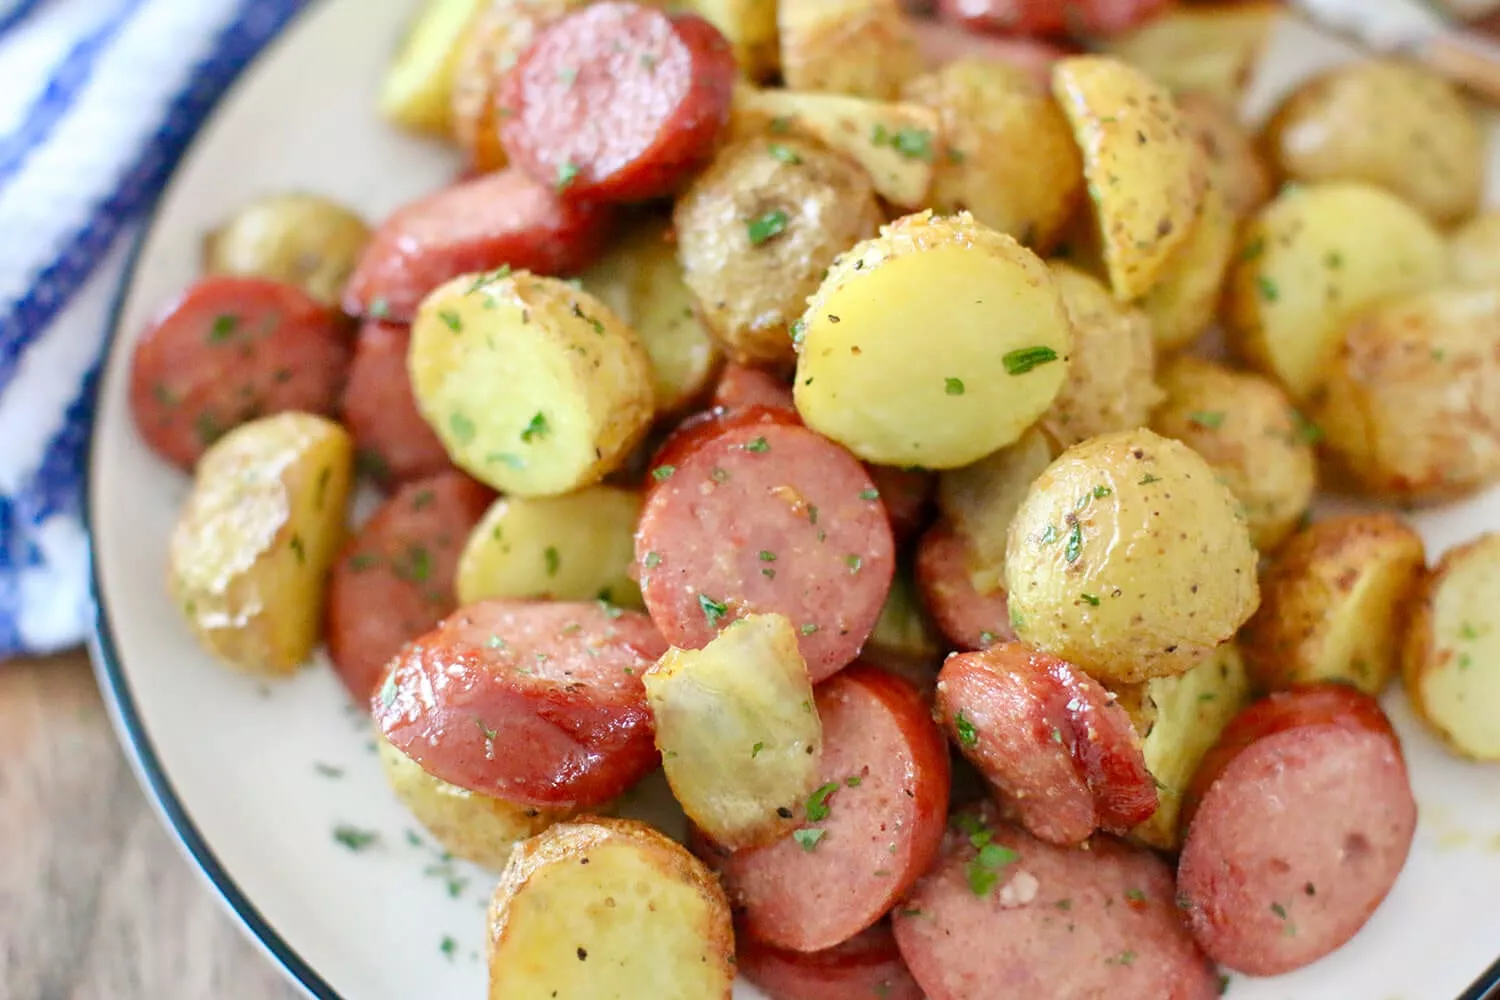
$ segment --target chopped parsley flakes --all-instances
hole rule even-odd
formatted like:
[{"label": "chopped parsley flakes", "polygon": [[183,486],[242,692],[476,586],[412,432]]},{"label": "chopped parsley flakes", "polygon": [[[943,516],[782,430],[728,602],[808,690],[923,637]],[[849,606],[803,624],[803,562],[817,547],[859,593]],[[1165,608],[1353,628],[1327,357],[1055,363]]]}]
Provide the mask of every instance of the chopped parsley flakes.
[{"label": "chopped parsley flakes", "polygon": [[1002,362],[1008,374],[1014,376],[1025,375],[1041,365],[1057,361],[1059,356],[1052,348],[1044,346],[1035,346],[1009,352],[1003,356]]},{"label": "chopped parsley flakes", "polygon": [[747,236],[752,246],[760,246],[784,232],[788,224],[788,218],[785,212],[779,209],[773,209],[747,222]]}]

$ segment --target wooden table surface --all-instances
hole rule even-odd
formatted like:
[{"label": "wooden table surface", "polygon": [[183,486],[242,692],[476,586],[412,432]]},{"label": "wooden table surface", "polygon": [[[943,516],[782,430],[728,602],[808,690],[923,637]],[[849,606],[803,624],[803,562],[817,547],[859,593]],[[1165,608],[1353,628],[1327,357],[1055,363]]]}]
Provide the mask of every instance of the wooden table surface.
[{"label": "wooden table surface", "polygon": [[247,939],[165,831],[146,800],[118,746],[84,653],[76,652],[51,659],[0,662],[0,996],[7,1000],[292,1000],[299,995]]}]

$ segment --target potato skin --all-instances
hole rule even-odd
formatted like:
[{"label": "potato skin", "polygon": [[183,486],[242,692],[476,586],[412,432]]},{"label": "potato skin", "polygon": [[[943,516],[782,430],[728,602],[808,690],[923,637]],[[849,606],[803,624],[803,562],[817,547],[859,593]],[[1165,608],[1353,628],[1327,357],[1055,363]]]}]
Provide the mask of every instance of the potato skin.
[{"label": "potato skin", "polygon": [[807,426],[840,443],[866,461],[901,467],[952,468],[969,464],[1016,440],[1052,403],[1065,380],[1073,336],[1061,298],[1044,263],[1017,242],[978,223],[969,213],[939,218],[928,212],[902,218],[841,256],[808,305],[800,326],[802,333],[794,391],[796,406]]},{"label": "potato skin", "polygon": [[1211,185],[1218,188],[1230,212],[1239,220],[1250,217],[1272,198],[1273,186],[1270,169],[1254,138],[1240,121],[1234,107],[1204,92],[1190,91],[1177,94],[1176,101],[1191,134],[1195,136],[1207,154]]},{"label": "potato skin", "polygon": [[1103,682],[1128,683],[1183,673],[1231,637],[1257,607],[1256,555],[1238,504],[1207,463],[1184,444],[1141,429],[1096,437],[1063,453],[1033,484],[1010,527],[1005,573],[1013,627],[1022,641],[1074,663]]},{"label": "potato skin", "polygon": [[496,889],[488,914],[489,1000],[558,996],[592,996],[602,974],[609,976],[610,989],[619,996],[651,996],[660,1000],[732,1000],[734,942],[730,907],[715,875],[686,850],[651,827],[635,821],[588,816],[557,824],[515,849]]},{"label": "potato skin", "polygon": [[1298,403],[1318,389],[1350,317],[1379,299],[1431,287],[1445,281],[1449,272],[1448,252],[1440,235],[1419,212],[1382,190],[1363,184],[1341,182],[1289,188],[1268,204],[1242,232],[1226,284],[1223,317],[1229,348],[1250,366],[1275,378]]},{"label": "potato skin", "polygon": [[1188,239],[1208,180],[1207,156],[1193,138],[1172,97],[1163,87],[1133,67],[1111,57],[1085,56],[1060,60],[1053,69],[1053,93],[1068,118],[1083,157],[1084,171],[1111,288],[1119,301],[1135,300],[1156,285],[1173,253]]},{"label": "potato skin", "polygon": [[1151,428],[1161,435],[1182,441],[1204,458],[1243,505],[1253,543],[1262,551],[1269,552],[1290,535],[1313,500],[1317,479],[1316,457],[1311,444],[1316,430],[1301,418],[1281,389],[1259,375],[1234,371],[1203,359],[1184,357],[1175,360],[1160,376],[1167,397],[1151,418]]},{"label": "potato skin", "polygon": [[1237,104],[1273,25],[1285,13],[1282,3],[1263,0],[1197,4],[1169,9],[1134,30],[1103,40],[1104,50],[1138,67],[1179,94],[1191,91],[1206,93],[1227,104]]},{"label": "potato skin", "polygon": [[947,147],[936,159],[928,207],[946,215],[967,209],[981,222],[1044,254],[1054,247],[1084,196],[1083,162],[1066,119],[1046,89],[1029,72],[1006,64],[979,58],[966,58],[947,63],[936,71],[910,81],[903,90],[903,99],[930,107],[938,113]]},{"label": "potato skin", "polygon": [[1478,760],[1500,760],[1500,743],[1494,723],[1497,699],[1493,681],[1500,625],[1495,609],[1500,605],[1500,533],[1491,532],[1447,552],[1434,568],[1423,576],[1416,590],[1413,613],[1401,653],[1402,683],[1418,717],[1456,754]]},{"label": "potato skin", "polygon": [[1464,288],[1448,287],[1387,300],[1363,313],[1348,327],[1328,366],[1325,383],[1310,408],[1340,466],[1370,494],[1409,503],[1426,503],[1466,494],[1500,477],[1500,286]]},{"label": "potato skin", "polygon": [[1480,213],[1451,234],[1449,244],[1454,280],[1466,284],[1500,284],[1500,211],[1486,211]]},{"label": "potato skin", "polygon": [[[721,152],[710,167],[693,181],[675,204],[674,219],[685,280],[698,299],[700,314],[734,360],[751,364],[790,366],[794,358],[790,329],[836,257],[854,243],[874,235],[882,217],[869,177],[853,163],[808,140],[787,136],[751,138]],[[783,220],[781,232],[768,236],[754,228],[776,218]]]},{"label": "potato skin", "polygon": [[655,411],[649,356],[636,334],[600,300],[564,281],[504,269],[488,274],[459,276],[424,298],[413,326],[407,362],[419,411],[438,435],[455,464],[494,489],[523,496],[554,496],[594,484],[621,465],[649,428]]},{"label": "potato skin", "polygon": [[786,86],[794,90],[837,93],[879,99],[893,99],[906,80],[921,70],[920,57],[899,0],[796,0],[776,4],[782,73]]},{"label": "potato skin", "polygon": [[1241,633],[1241,645],[1252,680],[1262,689],[1277,690],[1324,681],[1346,682],[1373,696],[1380,694],[1396,670],[1400,637],[1425,560],[1422,539],[1402,521],[1389,513],[1338,517],[1316,522],[1292,538],[1280,549],[1262,579],[1262,605]]},{"label": "potato skin", "polygon": [[521,805],[473,792],[436,778],[391,744],[377,726],[374,737],[383,772],[394,794],[436,841],[443,851],[496,872],[503,870],[515,845],[571,815],[571,811]]},{"label": "potato skin", "polygon": [[1116,303],[1105,286],[1095,278],[1061,261],[1047,262],[1064,303],[1075,337],[1066,383],[1038,425],[1059,451],[1100,434],[1131,429],[1144,425],[1163,395],[1155,380],[1156,354],[1150,321],[1137,307]]},{"label": "potato skin", "polygon": [[216,442],[199,460],[193,487],[172,534],[168,557],[168,590],[207,650],[231,667],[264,676],[288,676],[305,663],[319,639],[327,572],[345,536],[349,489],[353,476],[353,444],[346,430],[329,420],[304,413],[284,413],[243,424]]},{"label": "potato skin", "polygon": [[1483,190],[1486,140],[1476,115],[1453,85],[1409,62],[1392,58],[1364,60],[1337,67],[1306,81],[1283,101],[1264,129],[1263,143],[1276,168],[1286,178],[1300,182],[1359,181],[1383,187],[1422,211],[1440,226],[1460,221],[1477,210]]},{"label": "potato skin", "polygon": [[204,238],[204,273],[266,277],[295,285],[319,301],[338,309],[343,289],[372,234],[363,220],[350,210],[329,199],[313,194],[289,192],[262,197],[241,207],[225,223]]}]

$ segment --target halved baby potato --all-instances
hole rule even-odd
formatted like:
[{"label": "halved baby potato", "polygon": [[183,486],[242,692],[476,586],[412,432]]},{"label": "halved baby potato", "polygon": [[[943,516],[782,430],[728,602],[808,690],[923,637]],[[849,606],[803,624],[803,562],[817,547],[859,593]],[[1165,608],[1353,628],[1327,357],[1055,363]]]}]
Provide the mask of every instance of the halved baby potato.
[{"label": "halved baby potato", "polygon": [[638,585],[630,578],[629,568],[634,562],[633,538],[642,500],[634,491],[599,484],[564,496],[530,498],[510,496],[497,499],[471,533],[459,560],[455,583],[459,605],[497,598],[572,601],[599,599],[615,605],[640,608],[642,603]]},{"label": "halved baby potato", "polygon": [[926,204],[942,144],[941,124],[937,111],[918,103],[880,101],[844,95],[739,86],[735,91],[731,117],[731,134],[737,138],[759,135],[790,135],[813,139],[853,160],[866,170],[877,194],[893,205],[914,209]]},{"label": "halved baby potato", "polygon": [[971,566],[971,582],[977,592],[988,595],[1004,587],[1007,543],[1010,525],[1033,483],[1049,466],[1060,450],[1041,430],[1034,428],[1024,433],[1017,442],[965,467],[944,471],[938,478],[938,502],[944,517],[967,543]]},{"label": "halved baby potato", "polygon": [[777,20],[778,0],[687,0],[687,6],[716,26],[729,42],[741,71],[754,80],[763,80],[775,75],[780,67],[779,37]]},{"label": "halved baby potato", "polygon": [[1262,689],[1275,690],[1330,680],[1348,683],[1372,695],[1379,695],[1396,671],[1401,637],[1426,560],[1422,540],[1413,529],[1391,514],[1344,516],[1318,521],[1290,539],[1278,552],[1262,579],[1262,605],[1241,634],[1241,646],[1251,678]]},{"label": "halved baby potato", "polygon": [[431,775],[422,766],[391,744],[377,726],[374,737],[383,772],[398,800],[431,835],[445,852],[497,872],[503,870],[516,844],[543,831],[553,823],[570,817],[574,811],[543,808],[517,804],[467,790]]},{"label": "halved baby potato", "polygon": [[1447,279],[1450,267],[1448,251],[1440,233],[1417,211],[1386,191],[1364,184],[1338,183],[1287,188],[1243,230],[1225,289],[1224,318],[1229,345],[1242,359],[1279,381],[1296,402],[1305,401],[1321,384],[1347,324],[1358,312],[1381,299],[1431,287]]},{"label": "halved baby potato", "polygon": [[218,441],[199,459],[193,487],[171,537],[168,559],[170,593],[197,637],[218,659],[236,668],[260,675],[288,675],[305,663],[319,639],[327,573],[345,536],[348,500],[353,471],[353,445],[348,433],[336,423],[312,414],[288,412],[242,424]]},{"label": "halved baby potato", "polygon": [[1402,677],[1417,714],[1456,753],[1479,760],[1500,760],[1500,726],[1495,725],[1500,706],[1500,534],[1490,533],[1448,552],[1424,579],[1418,591],[1414,616],[1406,637],[1402,657]]},{"label": "halved baby potato", "polygon": [[1500,285],[1500,211],[1485,211],[1476,215],[1468,222],[1451,233],[1449,243],[1454,280],[1465,284],[1488,285]]},{"label": "halved baby potato", "polygon": [[1149,727],[1142,729],[1142,754],[1158,790],[1157,812],[1132,830],[1132,837],[1158,850],[1175,851],[1180,847],[1182,832],[1179,825],[1183,799],[1203,757],[1217,741],[1223,729],[1251,699],[1250,685],[1238,647],[1230,641],[1181,676],[1153,679],[1140,686],[1140,696],[1148,705]]},{"label": "halved baby potato", "polygon": [[1209,177],[1207,158],[1167,89],[1134,67],[1112,57],[1084,56],[1060,60],[1053,69],[1053,92],[1069,120],[1083,159],[1084,171],[1111,289],[1119,301],[1131,301],[1144,295],[1158,282],[1175,250],[1188,239]]},{"label": "halved baby potato", "polygon": [[1233,105],[1225,103],[1204,92],[1188,91],[1176,94],[1177,104],[1189,128],[1207,154],[1211,184],[1219,189],[1226,205],[1237,221],[1248,218],[1269,201],[1273,193],[1272,176],[1255,138],[1241,121]]},{"label": "halved baby potato", "polygon": [[813,701],[812,686],[799,648],[797,629],[781,614],[750,615],[731,624],[701,650],[670,649],[643,677],[665,773],[675,797],[695,825],[719,845],[734,850],[766,844],[786,835],[796,824],[794,809],[817,785],[822,748],[822,726]]},{"label": "halved baby potato", "polygon": [[452,134],[452,91],[464,38],[488,0],[426,0],[400,49],[388,68],[379,94],[379,110],[386,119],[400,126],[445,137]]},{"label": "halved baby potato", "polygon": [[797,324],[801,339],[794,392],[797,409],[809,427],[837,441],[863,459],[880,464],[944,469],[967,465],[1015,441],[1053,402],[1065,381],[1074,337],[1062,299],[1045,264],[1012,238],[980,224],[967,212],[944,218],[928,212],[902,218],[841,255]]},{"label": "halved baby potato", "polygon": [[369,228],[357,214],[330,199],[308,193],[290,192],[265,196],[240,207],[225,223],[204,237],[204,273],[264,277],[295,285],[316,299],[336,308],[340,305],[344,285],[357,264],[371,234]]},{"label": "halved baby potato", "polygon": [[461,276],[435,289],[422,303],[412,327],[408,366],[419,411],[436,432],[454,464],[499,491],[521,496],[551,496],[592,485],[620,466],[651,425],[655,410],[649,357],[639,337],[598,298],[558,279],[503,269],[499,272]]},{"label": "halved baby potato", "polygon": [[1284,12],[1283,4],[1262,0],[1197,4],[1170,8],[1135,29],[1105,40],[1104,50],[1140,68],[1154,78],[1177,92],[1202,91],[1226,103],[1237,104],[1266,43],[1273,25]]},{"label": "halved baby potato", "polygon": [[880,99],[894,98],[906,80],[921,70],[921,59],[899,0],[784,0],[776,5],[782,74],[786,86],[793,90],[836,93]]},{"label": "halved baby potato", "polygon": [[555,825],[515,849],[496,889],[488,915],[489,1000],[544,1000],[551,997],[649,997],[655,1000],[730,1000],[734,981],[734,944],[730,906],[715,875],[680,845],[645,824],[629,820],[584,817]]},{"label": "halved baby potato", "polygon": [[653,220],[638,227],[580,278],[585,288],[602,300],[638,335],[650,359],[656,405],[663,415],[680,411],[699,398],[723,362],[719,348],[697,313],[695,296],[685,282],[674,236],[668,220]]},{"label": "halved baby potato", "polygon": [[1223,282],[1235,249],[1239,220],[1229,209],[1215,178],[1207,186],[1187,238],[1168,258],[1155,285],[1138,303],[1147,317],[1157,347],[1163,354],[1186,349],[1212,324],[1218,310]]}]

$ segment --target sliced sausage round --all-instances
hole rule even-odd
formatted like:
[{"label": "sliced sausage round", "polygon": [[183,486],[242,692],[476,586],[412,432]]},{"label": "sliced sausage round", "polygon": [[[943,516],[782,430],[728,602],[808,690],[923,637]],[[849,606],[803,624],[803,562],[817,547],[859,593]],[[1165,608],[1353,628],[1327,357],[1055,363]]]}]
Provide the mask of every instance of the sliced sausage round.
[{"label": "sliced sausage round", "polygon": [[776,947],[807,953],[836,947],[877,922],[930,866],[940,846],[949,797],[950,770],[946,744],[917,692],[907,682],[875,668],[858,665],[817,687],[814,700],[823,726],[824,746],[820,770],[821,784],[799,811],[802,824],[791,836],[766,847],[726,854],[708,846],[705,860],[720,871],[729,898],[741,911],[746,934]]},{"label": "sliced sausage round", "polygon": [[1098,682],[1061,660],[1012,641],[983,651],[949,656],[938,676],[935,713],[954,741],[1000,796],[1001,802],[1032,835],[1055,844],[1080,844],[1099,829],[1122,834],[1152,816],[1157,806],[1156,786],[1145,764],[1138,737],[1127,713]]},{"label": "sliced sausage round", "polygon": [[958,816],[937,865],[892,913],[893,929],[901,955],[930,1000],[989,1000],[1002,997],[1045,997],[1049,1000],[1203,1000],[1220,995],[1217,972],[1197,948],[1174,905],[1174,887],[1169,867],[1152,852],[1101,836],[1078,848],[1047,844],[999,820],[997,809],[988,804]]},{"label": "sliced sausage round", "polygon": [[597,603],[493,601],[467,605],[403,650],[371,702],[376,721],[391,742],[436,777],[471,791],[533,806],[583,808],[599,806],[624,792],[660,764],[641,676],[667,648],[648,617]]},{"label": "sliced sausage round", "polygon": [[882,921],[838,946],[814,953],[796,952],[767,945],[746,934],[737,936],[736,967],[749,981],[776,1000],[923,1000],[922,993],[901,958],[888,922]]},{"label": "sliced sausage round", "polygon": [[701,437],[663,449],[669,460],[653,465],[654,485],[647,498],[636,536],[636,561],[647,608],[673,646],[698,649],[714,638],[721,627],[744,614],[776,612],[786,616],[800,629],[799,646],[814,684],[830,676],[855,659],[877,619],[894,575],[894,546],[889,524],[875,488],[863,466],[844,449],[798,424],[776,422],[775,411],[756,410],[706,423]]},{"label": "sliced sausage round", "polygon": [[502,140],[513,161],[567,198],[634,201],[669,195],[708,158],[727,123],[737,69],[730,44],[710,22],[692,14],[673,16],[657,8],[629,2],[603,2],[564,17],[541,31],[502,81],[498,94]]},{"label": "sliced sausage round", "polygon": [[1300,968],[1342,946],[1365,924],[1392,887],[1409,854],[1418,815],[1399,743],[1375,700],[1348,686],[1324,685],[1276,693],[1246,709],[1228,726],[1196,775],[1184,811],[1191,811],[1179,864],[1179,895],[1195,937],[1210,956],[1228,968],[1254,975],[1274,975]]},{"label": "sliced sausage round", "polygon": [[133,352],[128,396],[137,427],[149,447],[178,466],[190,470],[210,445],[234,427],[256,418],[286,411],[333,415],[346,378],[351,355],[351,342],[344,318],[294,285],[256,277],[216,276],[199,280],[144,331]]},{"label": "sliced sausage round", "polygon": [[867,463],[866,468],[877,489],[888,516],[895,539],[899,545],[918,534],[925,525],[930,512],[935,491],[936,481],[932,473],[922,469],[893,467]]},{"label": "sliced sausage round", "polygon": [[519,170],[509,169],[463,181],[397,209],[374,233],[345,289],[342,306],[351,314],[406,323],[412,320],[422,299],[437,286],[457,276],[507,267],[548,275],[570,274],[583,269],[601,253],[609,236],[611,215],[605,207],[584,202],[561,202],[549,187],[539,184]]},{"label": "sliced sausage round", "polygon": [[962,650],[981,650],[1016,638],[1010,619],[1007,595],[1003,588],[989,594],[980,594],[971,581],[967,547],[961,538],[946,523],[939,523],[926,531],[918,543],[914,568],[916,581],[925,606],[938,628],[951,643]]},{"label": "sliced sausage round", "polygon": [[764,370],[731,362],[722,370],[712,400],[713,407],[729,412],[761,407],[796,413],[792,389],[785,381]]},{"label": "sliced sausage round", "polygon": [[410,333],[405,326],[378,321],[365,321],[359,333],[341,407],[344,422],[356,441],[359,466],[384,486],[434,475],[452,467],[441,441],[418,411],[406,362]]},{"label": "sliced sausage round", "polygon": [[388,664],[405,643],[428,631],[456,608],[454,581],[458,560],[470,533],[494,499],[492,491],[455,470],[406,484],[385,501],[345,545],[331,571],[326,613],[328,650],[336,672],[358,704],[366,704],[385,674]]}]

